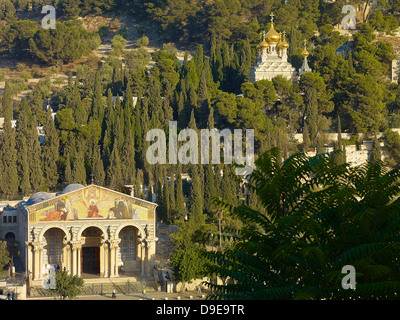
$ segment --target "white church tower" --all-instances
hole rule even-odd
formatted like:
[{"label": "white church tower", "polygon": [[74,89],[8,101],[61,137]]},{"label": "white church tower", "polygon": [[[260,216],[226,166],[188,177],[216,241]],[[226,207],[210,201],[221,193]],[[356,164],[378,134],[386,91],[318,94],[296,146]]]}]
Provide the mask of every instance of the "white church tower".
[{"label": "white church tower", "polygon": [[302,67],[299,70],[299,76],[300,76],[306,72],[310,72],[313,70],[309,67],[307,59],[308,55],[309,57],[309,52],[308,52],[306,47],[307,41],[308,40],[304,40],[304,49],[302,53],[303,58],[304,58]]},{"label": "white church tower", "polygon": [[250,71],[249,77],[249,81],[254,83],[256,81],[264,79],[271,80],[276,76],[280,75],[288,79],[297,80],[296,70],[288,61],[287,50],[289,46],[285,38],[285,32],[283,32],[283,39],[282,37],[282,33],[278,33],[274,28],[274,16],[271,12],[271,29],[266,34],[263,30],[262,37],[262,42],[256,47],[259,51],[257,62]]}]

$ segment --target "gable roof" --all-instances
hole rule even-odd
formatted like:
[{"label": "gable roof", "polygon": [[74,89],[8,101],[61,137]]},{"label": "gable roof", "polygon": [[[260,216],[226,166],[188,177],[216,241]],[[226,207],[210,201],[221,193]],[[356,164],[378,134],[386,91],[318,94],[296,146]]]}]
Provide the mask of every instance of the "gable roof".
[{"label": "gable roof", "polygon": [[119,196],[122,196],[137,200],[142,206],[149,207],[154,209],[158,206],[157,204],[149,201],[126,194],[110,189],[100,186],[92,184],[87,186],[84,186],[80,184],[70,184],[61,191],[54,196],[53,194],[45,192],[39,192],[34,194],[26,201],[21,202],[21,205],[26,209],[30,209],[46,201],[55,199],[59,198],[60,199],[64,197],[77,191],[77,190],[86,189],[94,187],[104,190],[108,192],[114,193]]}]

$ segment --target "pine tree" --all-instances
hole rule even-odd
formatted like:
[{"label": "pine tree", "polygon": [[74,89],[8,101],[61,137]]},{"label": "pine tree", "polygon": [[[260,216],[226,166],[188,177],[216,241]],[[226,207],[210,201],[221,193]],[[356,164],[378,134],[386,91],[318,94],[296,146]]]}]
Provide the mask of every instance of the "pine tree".
[{"label": "pine tree", "polygon": [[46,123],[44,127],[45,133],[45,137],[42,148],[42,157],[43,173],[46,184],[48,188],[53,189],[57,183],[59,178],[57,169],[57,165],[59,158],[59,137],[57,132],[55,126],[51,113],[51,109],[48,109]]}]

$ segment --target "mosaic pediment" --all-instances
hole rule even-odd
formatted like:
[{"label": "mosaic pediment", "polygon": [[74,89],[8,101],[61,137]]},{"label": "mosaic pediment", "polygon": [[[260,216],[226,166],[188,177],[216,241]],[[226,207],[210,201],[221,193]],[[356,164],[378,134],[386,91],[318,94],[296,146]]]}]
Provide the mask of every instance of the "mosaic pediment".
[{"label": "mosaic pediment", "polygon": [[86,220],[93,219],[129,219],[154,220],[154,211],[156,204],[102,187],[92,185],[71,192],[59,195],[55,197],[26,207],[29,213],[29,223],[57,221]]}]

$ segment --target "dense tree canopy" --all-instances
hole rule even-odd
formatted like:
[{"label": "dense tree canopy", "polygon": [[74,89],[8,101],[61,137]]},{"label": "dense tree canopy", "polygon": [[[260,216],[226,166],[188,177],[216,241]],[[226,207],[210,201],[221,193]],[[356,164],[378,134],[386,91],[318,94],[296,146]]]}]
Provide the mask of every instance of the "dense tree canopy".
[{"label": "dense tree canopy", "polygon": [[[346,164],[336,165],[334,158],[326,154],[308,158],[303,154],[296,154],[279,164],[279,150],[274,148],[262,155],[256,162],[257,168],[250,177],[247,187],[255,192],[261,204],[261,210],[245,204],[229,205],[222,200],[220,205],[243,222],[244,226],[232,240],[233,246],[221,252],[204,252],[210,264],[208,272],[222,278],[228,277],[233,281],[226,285],[207,284],[213,289],[213,298],[224,299],[395,299],[400,289],[399,266],[396,259],[399,249],[399,226],[398,222],[399,198],[399,169],[388,171],[378,162],[370,163],[358,168],[351,168]],[[356,271],[356,290],[345,290],[341,284],[343,277],[342,268],[346,265],[353,265]]]}]

